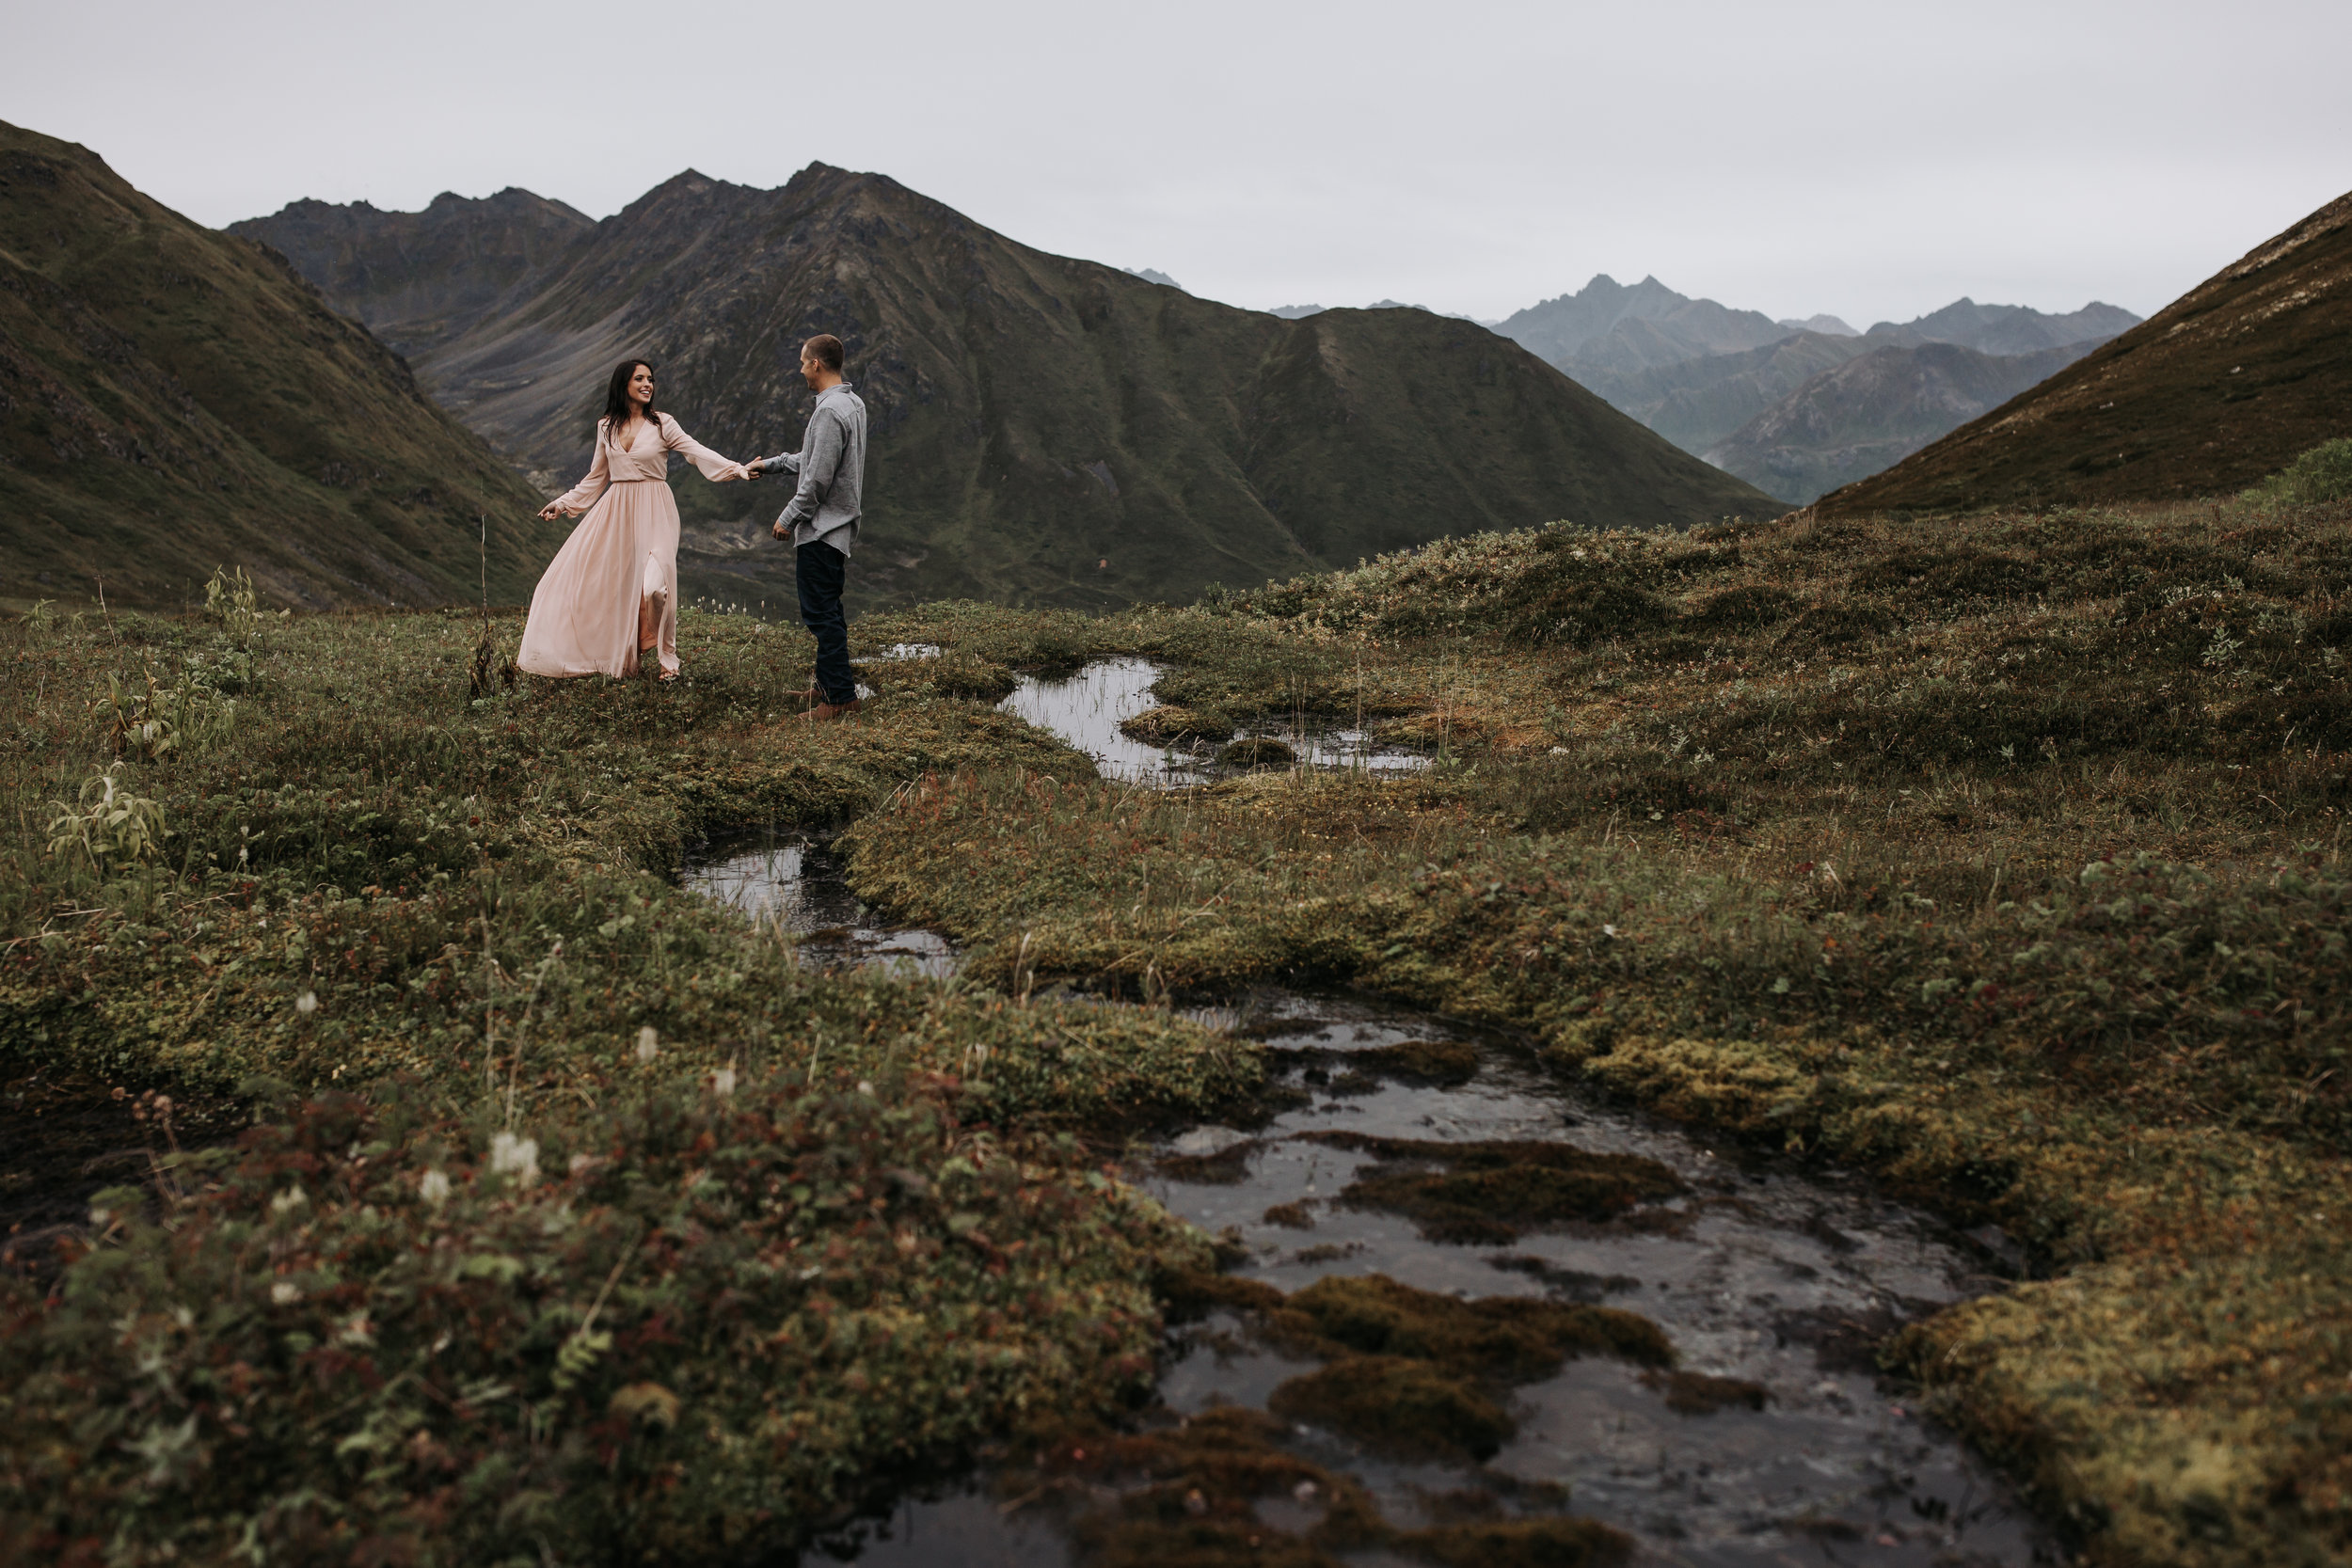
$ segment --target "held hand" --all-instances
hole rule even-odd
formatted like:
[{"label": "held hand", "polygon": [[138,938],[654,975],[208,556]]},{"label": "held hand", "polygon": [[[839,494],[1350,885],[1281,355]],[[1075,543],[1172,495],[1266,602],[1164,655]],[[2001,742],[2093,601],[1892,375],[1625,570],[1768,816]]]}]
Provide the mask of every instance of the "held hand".
[{"label": "held hand", "polygon": [[550,503],[538,514],[539,519],[550,521],[554,520],[563,515],[563,508],[560,501]]},{"label": "held hand", "polygon": [[742,465],[743,474],[746,479],[756,479],[763,473],[763,463],[756,460],[750,463]]}]

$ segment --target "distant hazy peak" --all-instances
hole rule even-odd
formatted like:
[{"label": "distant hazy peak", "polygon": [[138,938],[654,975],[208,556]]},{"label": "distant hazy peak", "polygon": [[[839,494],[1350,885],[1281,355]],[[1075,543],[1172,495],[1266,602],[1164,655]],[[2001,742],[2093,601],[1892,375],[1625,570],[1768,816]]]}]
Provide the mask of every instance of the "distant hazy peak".
[{"label": "distant hazy peak", "polygon": [[1597,274],[1579,293],[1558,296],[1517,312],[1494,327],[1584,384],[1608,395],[1599,382],[1689,358],[1749,350],[1790,334],[1759,312],[1733,310],[1713,300],[1683,295],[1649,275],[1629,288],[1605,274]]},{"label": "distant hazy peak", "polygon": [[1182,286],[1170,276],[1155,268],[1123,268],[1129,274],[1157,285],[1182,290]]},{"label": "distant hazy peak", "polygon": [[1293,320],[1302,319],[1323,312],[1327,308],[1318,304],[1288,305],[1270,309],[1266,313],[1281,318]]},{"label": "distant hazy peak", "polygon": [[2120,308],[2095,301],[2075,311],[2057,315],[2016,305],[1982,305],[1966,296],[1906,324],[1877,322],[1865,336],[1899,343],[1951,342],[1995,355],[2019,355],[2117,335],[2138,324],[2141,318]]},{"label": "distant hazy peak", "polygon": [[1801,319],[1791,318],[1779,320],[1776,325],[1793,331],[1809,331],[1835,337],[1859,337],[1863,334],[1837,316],[1820,312],[1808,318]]}]

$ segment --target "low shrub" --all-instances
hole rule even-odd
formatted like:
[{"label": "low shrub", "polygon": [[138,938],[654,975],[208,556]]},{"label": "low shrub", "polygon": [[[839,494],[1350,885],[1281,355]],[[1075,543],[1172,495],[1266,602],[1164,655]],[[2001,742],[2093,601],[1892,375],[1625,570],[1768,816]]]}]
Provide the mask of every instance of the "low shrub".
[{"label": "low shrub", "polygon": [[733,1560],[796,1544],[882,1477],[1025,1425],[1026,1415],[1107,1405],[1148,1384],[1158,1323],[1142,1279],[1163,1262],[1198,1263],[1162,1212],[1058,1147],[1008,1145],[959,1126],[948,1093],[917,1082],[900,1096],[770,1079],[736,1085],[728,1071],[697,1085],[611,1090],[604,1109],[546,1116],[523,1138],[485,1120],[431,1114],[412,1097],[322,1098],[222,1148],[165,1163],[155,1213],[135,1188],[100,1194],[92,1234],[44,1298],[19,1285],[0,1300],[0,1559],[79,1563],[352,1562],[463,1564],[545,1560]]},{"label": "low shrub", "polygon": [[2352,499],[2352,436],[2325,442],[2306,451],[2277,473],[2247,491],[2248,499],[2309,506]]}]

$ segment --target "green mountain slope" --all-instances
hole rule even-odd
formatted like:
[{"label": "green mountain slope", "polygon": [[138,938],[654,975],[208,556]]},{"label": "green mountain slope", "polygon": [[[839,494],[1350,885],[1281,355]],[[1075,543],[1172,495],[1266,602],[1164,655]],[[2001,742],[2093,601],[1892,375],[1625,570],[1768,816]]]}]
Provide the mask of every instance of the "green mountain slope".
[{"label": "green mountain slope", "polygon": [[2009,400],[2096,348],[2096,341],[2074,343],[2023,355],[1994,356],[1949,342],[1881,345],[1816,374],[1706,451],[1707,459],[1793,504],[1804,504],[1831,490],[1885,468],[1958,425]]},{"label": "green mountain slope", "polygon": [[[1409,309],[1334,310],[1295,322],[1202,300],[1112,268],[1023,246],[888,179],[814,165],[775,191],[680,175],[596,227],[467,329],[420,351],[420,375],[441,403],[551,487],[578,476],[606,373],[623,355],[643,354],[660,368],[663,402],[698,437],[733,457],[795,446],[810,402],[796,372],[798,344],[817,330],[841,335],[872,418],[868,524],[852,580],[868,604],[948,596],[1091,606],[1192,597],[1210,582],[1258,583],[1462,531],[1556,519],[1661,529],[1781,509],[1769,497],[1678,451],[1518,347],[1475,325]],[[677,484],[691,528],[681,565],[688,592],[772,599],[789,576],[788,553],[764,537],[781,490],[710,486],[691,476]],[[382,214],[348,210],[360,229],[378,221],[381,245],[345,244],[313,279],[364,320],[393,297],[436,298],[432,266]],[[236,228],[305,257],[302,235],[324,230],[314,203]],[[473,216],[485,231],[515,221],[479,202]],[[336,293],[356,268],[370,289]]]},{"label": "green mountain slope", "polygon": [[477,593],[476,515],[493,513],[492,594],[508,600],[526,591],[550,545],[548,527],[528,520],[532,494],[486,447],[431,404],[399,359],[257,245],[203,229],[136,192],[87,150],[0,122],[0,598],[83,600],[103,584],[109,602],[182,604],[221,562],[249,566],[271,602],[317,608],[352,603],[434,603]]},{"label": "green mountain slope", "polygon": [[2152,317],[2057,374],[1880,474],[1836,491],[1818,503],[1823,513],[1955,510],[1998,504],[2173,499],[2237,490],[2322,441],[2352,433],[2352,196],[2347,194],[2266,243]]},{"label": "green mountain slope", "polygon": [[1753,350],[1708,355],[1588,385],[1615,405],[1687,451],[1703,454],[1817,375],[1868,352],[1873,345],[1856,335],[1838,336],[1805,330]]}]

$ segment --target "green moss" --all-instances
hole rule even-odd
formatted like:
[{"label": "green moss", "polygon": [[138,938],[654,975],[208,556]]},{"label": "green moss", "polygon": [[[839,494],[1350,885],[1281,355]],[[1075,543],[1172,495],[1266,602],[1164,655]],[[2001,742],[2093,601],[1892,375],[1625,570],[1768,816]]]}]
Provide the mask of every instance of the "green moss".
[{"label": "green moss", "polygon": [[1227,768],[1244,769],[1294,767],[1298,757],[1292,748],[1280,741],[1263,737],[1246,737],[1224,746],[1218,752],[1218,763]]},{"label": "green moss", "polygon": [[1120,722],[1120,731],[1133,738],[1153,744],[1173,745],[1217,738],[1231,734],[1232,725],[1213,717],[1181,705],[1155,705]]},{"label": "green moss", "polygon": [[1170,1274],[1157,1281],[1155,1288],[1170,1321],[1191,1321],[1217,1308],[1234,1308],[1263,1312],[1278,1311],[1286,1298],[1280,1291],[1261,1282],[1196,1268]]},{"label": "green moss", "polygon": [[919,662],[931,690],[944,697],[994,704],[1010,695],[1018,684],[1018,677],[1006,666],[965,655],[947,655],[937,659]]},{"label": "green moss", "polygon": [[1481,1461],[1494,1454],[1517,1430],[1508,1414],[1472,1382],[1423,1360],[1377,1355],[1350,1357],[1279,1385],[1269,1398],[1267,1409],[1283,1418],[1321,1426],[1392,1457],[1432,1461]]},{"label": "green moss", "polygon": [[1348,1059],[1372,1069],[1413,1080],[1450,1086],[1465,1083],[1474,1076],[1478,1066],[1478,1049],[1466,1041],[1415,1041],[1352,1053]]},{"label": "green moss", "polygon": [[1604,1222],[1623,1219],[1641,1206],[1680,1194],[1683,1184],[1661,1164],[1637,1156],[1593,1153],[1562,1144],[1530,1141],[1451,1142],[1374,1137],[1347,1132],[1313,1133],[1314,1140],[1375,1154],[1377,1162],[1359,1172],[1339,1197],[1344,1205],[1406,1214],[1433,1240],[1480,1243],[1508,1243],[1527,1227],[1568,1221]]},{"label": "green moss", "polygon": [[1402,1356],[1438,1363],[1460,1374],[1515,1383],[1549,1375],[1569,1355],[1604,1354],[1654,1365],[1672,1364],[1672,1345],[1656,1324],[1630,1312],[1523,1297],[1493,1297],[1470,1300],[1414,1289],[1376,1275],[1359,1277],[1328,1276],[1287,1298],[1268,1318],[1269,1331],[1279,1344],[1314,1354]]}]

